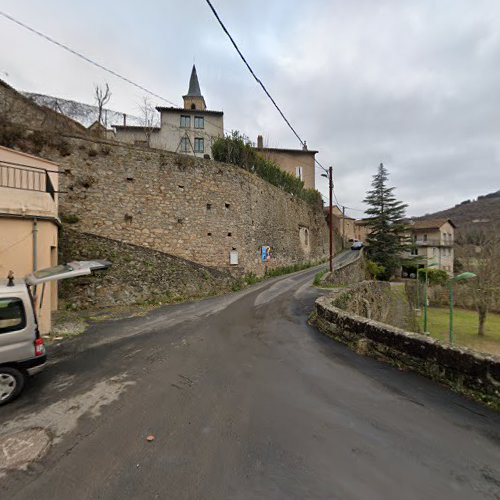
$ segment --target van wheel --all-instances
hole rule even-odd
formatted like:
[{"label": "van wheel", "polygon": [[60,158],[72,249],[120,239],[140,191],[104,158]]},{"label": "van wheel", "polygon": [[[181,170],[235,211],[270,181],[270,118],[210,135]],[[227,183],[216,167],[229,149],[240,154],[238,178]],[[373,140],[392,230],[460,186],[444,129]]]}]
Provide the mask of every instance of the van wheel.
[{"label": "van wheel", "polygon": [[6,404],[16,398],[21,392],[25,383],[25,374],[16,368],[8,367],[0,367],[0,405]]}]

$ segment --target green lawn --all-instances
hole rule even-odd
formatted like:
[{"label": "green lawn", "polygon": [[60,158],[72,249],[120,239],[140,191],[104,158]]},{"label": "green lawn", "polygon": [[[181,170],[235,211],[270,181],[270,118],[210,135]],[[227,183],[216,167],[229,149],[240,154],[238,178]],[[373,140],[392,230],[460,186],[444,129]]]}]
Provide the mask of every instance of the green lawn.
[{"label": "green lawn", "polygon": [[[488,313],[485,326],[485,334],[482,338],[477,335],[478,321],[478,314],[474,311],[454,308],[454,340],[455,344],[465,346],[480,352],[495,354],[500,356],[500,314]],[[432,337],[448,342],[449,314],[448,308],[439,308],[431,307],[428,311],[428,327]]]}]

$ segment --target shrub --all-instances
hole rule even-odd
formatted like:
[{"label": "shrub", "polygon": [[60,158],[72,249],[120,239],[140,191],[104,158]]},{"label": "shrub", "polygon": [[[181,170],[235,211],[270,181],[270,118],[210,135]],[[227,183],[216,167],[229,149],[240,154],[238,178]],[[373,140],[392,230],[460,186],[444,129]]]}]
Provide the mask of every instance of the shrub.
[{"label": "shrub", "polygon": [[418,270],[419,280],[421,281],[425,281],[425,275],[427,271],[428,281],[429,285],[446,285],[447,281],[448,281],[449,277],[446,271],[440,269],[426,268],[422,268]]},{"label": "shrub", "polygon": [[370,276],[375,279],[380,280],[385,280],[386,278],[386,270],[384,266],[380,265],[375,262],[371,260],[367,260],[367,270]]},{"label": "shrub", "polygon": [[313,205],[322,205],[321,194],[314,189],[304,189],[304,183],[298,178],[284,171],[273,161],[263,158],[253,148],[250,142],[237,131],[233,131],[231,134],[223,138],[218,138],[212,146],[212,152],[214,160],[222,162],[234,164],[248,171],[252,172],[273,185],[280,188],[289,193],[300,198]]},{"label": "shrub", "polygon": [[61,219],[64,223],[71,224],[79,223],[80,219],[77,215],[73,214],[61,214]]}]

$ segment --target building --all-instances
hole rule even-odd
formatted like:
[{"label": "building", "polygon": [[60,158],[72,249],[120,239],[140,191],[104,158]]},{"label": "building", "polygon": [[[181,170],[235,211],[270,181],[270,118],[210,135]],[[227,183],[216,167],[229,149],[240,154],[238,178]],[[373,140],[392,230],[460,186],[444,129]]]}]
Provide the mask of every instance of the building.
[{"label": "building", "polygon": [[409,229],[409,234],[411,241],[411,249],[408,256],[412,261],[417,261],[418,265],[422,267],[426,267],[432,264],[435,268],[443,270],[453,276],[454,250],[454,232],[456,225],[449,219],[428,219],[426,220],[410,220],[406,222]]},{"label": "building", "polygon": [[264,147],[263,142],[263,138],[260,134],[257,139],[257,146],[255,149],[258,154],[266,159],[273,161],[283,170],[294,176],[300,178],[304,183],[305,189],[315,189],[315,156],[319,151],[308,150],[306,145],[301,149],[285,149]]},{"label": "building", "polygon": [[[60,223],[58,216],[58,177],[59,169],[57,164],[37,157],[0,146],[0,278],[6,278],[11,269],[16,279],[21,279],[27,274],[39,269],[57,265],[58,241],[58,227]],[[49,333],[51,323],[51,311],[57,310],[57,286],[54,281],[46,285],[42,299],[41,290],[37,290],[36,305],[41,333]]]},{"label": "building", "polygon": [[201,157],[208,155],[212,158],[212,145],[215,140],[224,135],[223,112],[219,111],[208,110],[203,96],[201,92],[195,66],[193,66],[187,95],[183,95],[184,107],[180,108],[172,107],[155,107],[160,113],[160,126],[145,126],[113,125],[116,131],[116,140],[133,144],[144,145],[169,151]]}]

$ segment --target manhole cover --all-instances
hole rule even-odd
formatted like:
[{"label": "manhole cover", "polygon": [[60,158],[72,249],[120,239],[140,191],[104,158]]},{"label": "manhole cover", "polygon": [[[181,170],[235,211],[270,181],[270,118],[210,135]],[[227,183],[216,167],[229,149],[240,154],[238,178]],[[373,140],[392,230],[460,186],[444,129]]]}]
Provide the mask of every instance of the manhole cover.
[{"label": "manhole cover", "polygon": [[45,430],[37,428],[0,436],[0,470],[22,468],[34,460],[40,457],[48,450],[50,443],[50,438],[48,434]]}]

